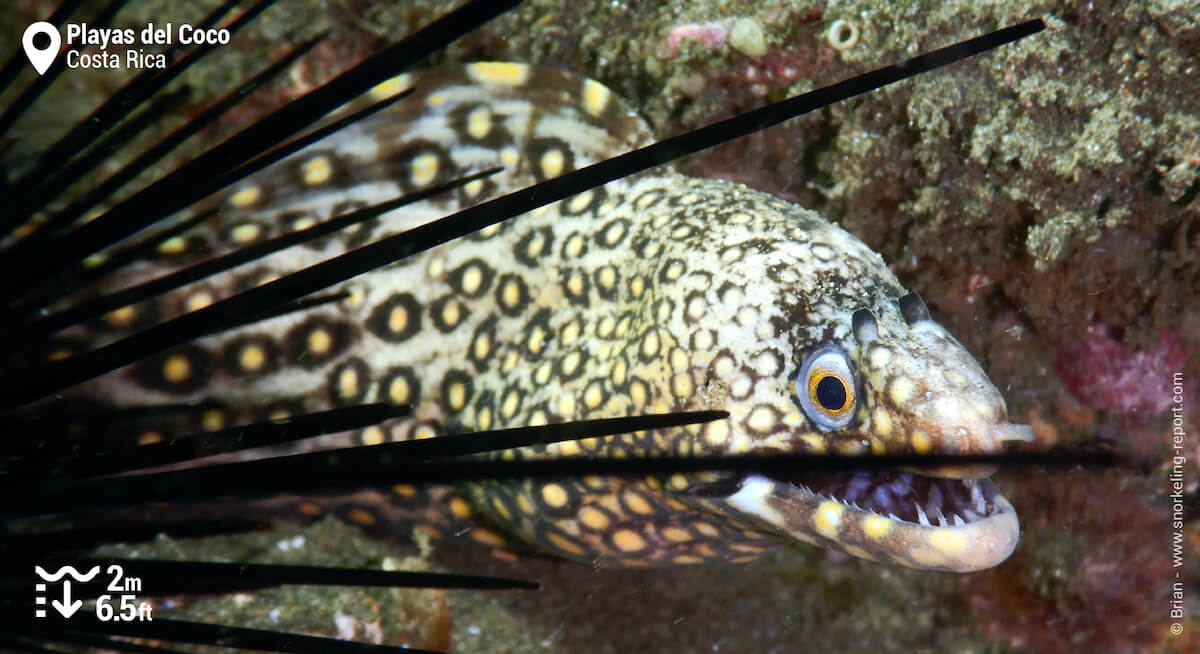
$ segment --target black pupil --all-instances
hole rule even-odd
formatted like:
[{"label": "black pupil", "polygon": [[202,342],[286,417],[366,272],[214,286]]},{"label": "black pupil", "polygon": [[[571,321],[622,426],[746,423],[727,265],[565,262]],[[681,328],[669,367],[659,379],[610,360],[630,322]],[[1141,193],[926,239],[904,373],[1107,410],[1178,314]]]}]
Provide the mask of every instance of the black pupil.
[{"label": "black pupil", "polygon": [[840,410],[845,406],[847,399],[846,389],[843,383],[834,376],[826,376],[818,381],[816,389],[816,398],[820,405],[830,411],[836,411]]}]

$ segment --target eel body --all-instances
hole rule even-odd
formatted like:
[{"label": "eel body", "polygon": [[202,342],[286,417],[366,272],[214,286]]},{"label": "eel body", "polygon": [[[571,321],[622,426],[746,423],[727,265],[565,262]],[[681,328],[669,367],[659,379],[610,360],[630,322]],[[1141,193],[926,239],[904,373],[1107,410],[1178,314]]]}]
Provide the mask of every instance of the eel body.
[{"label": "eel body", "polygon": [[[876,252],[814,213],[745,187],[657,169],[577,195],[343,284],[348,299],[212,336],[91,381],[73,393],[114,406],[211,402],[204,428],[366,402],[412,403],[414,414],[354,433],[321,438],[318,448],[421,438],[447,433],[682,410],[724,409],[731,418],[710,424],[508,451],[506,457],[817,453],[994,453],[1031,432],[1008,422],[1004,400],[974,359],[897,280]],[[148,320],[165,319],[484,199],[648,143],[650,130],[607,87],[560,72],[509,63],[480,63],[396,78],[372,91],[378,98],[412,85],[413,96],[310,147],[230,190],[213,225],[162,245],[160,256],[123,272],[113,288],[154,277],[178,262],[219,254],[471,172],[502,165],[502,174],[123,310],[71,336],[98,343],[134,332]],[[877,561],[952,571],[978,570],[1003,562],[1017,543],[1018,523],[1012,507],[987,479],[948,469],[935,472],[867,471],[774,477],[685,474],[637,479],[596,477],[485,482],[438,494],[402,484],[354,496],[348,516],[375,527],[421,502],[434,501],[465,526],[481,515],[506,534],[546,551],[599,565],[636,566],[748,560],[783,542],[803,541]],[[477,541],[498,545],[503,536],[486,527],[462,527]]]}]

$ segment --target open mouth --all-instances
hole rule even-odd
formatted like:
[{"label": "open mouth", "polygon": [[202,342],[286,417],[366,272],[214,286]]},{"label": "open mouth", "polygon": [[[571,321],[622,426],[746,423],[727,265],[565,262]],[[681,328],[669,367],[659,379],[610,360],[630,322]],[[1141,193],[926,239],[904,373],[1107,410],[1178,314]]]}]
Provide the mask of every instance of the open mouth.
[{"label": "open mouth", "polygon": [[790,479],[789,483],[809,493],[842,502],[860,510],[868,511],[891,519],[924,526],[963,526],[992,516],[997,509],[994,499],[1000,495],[994,484],[988,479],[960,479],[924,476],[907,472],[899,472],[877,469],[839,471],[807,475],[802,479]]},{"label": "open mouth", "polygon": [[962,572],[986,569],[1005,561],[1015,548],[1020,534],[1016,512],[991,481],[985,478],[958,478],[927,476],[907,471],[863,469],[825,472],[785,478],[752,473],[740,479],[736,491],[719,500],[727,507],[765,525],[768,529],[801,540],[871,560],[890,562],[918,568]]}]

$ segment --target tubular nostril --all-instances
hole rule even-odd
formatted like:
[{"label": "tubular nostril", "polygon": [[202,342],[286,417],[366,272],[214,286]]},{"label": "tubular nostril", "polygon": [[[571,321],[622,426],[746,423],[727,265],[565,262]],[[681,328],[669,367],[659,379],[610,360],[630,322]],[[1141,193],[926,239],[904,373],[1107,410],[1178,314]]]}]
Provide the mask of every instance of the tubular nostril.
[{"label": "tubular nostril", "polygon": [[856,338],[860,344],[864,345],[868,344],[876,339],[878,335],[878,327],[876,319],[869,309],[864,308],[856,311],[852,316],[852,329]]},{"label": "tubular nostril", "polygon": [[930,320],[931,316],[927,306],[917,292],[913,291],[900,298],[898,302],[903,316],[906,322],[910,325],[923,320]]},{"label": "tubular nostril", "polygon": [[1032,427],[1029,425],[1006,423],[996,428],[995,433],[995,439],[999,441],[1034,442],[1034,433]]}]

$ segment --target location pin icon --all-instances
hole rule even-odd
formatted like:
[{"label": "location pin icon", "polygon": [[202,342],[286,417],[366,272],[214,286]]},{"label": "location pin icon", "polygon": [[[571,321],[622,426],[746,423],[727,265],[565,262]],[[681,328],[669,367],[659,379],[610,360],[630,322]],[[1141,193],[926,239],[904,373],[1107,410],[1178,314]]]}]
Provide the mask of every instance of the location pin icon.
[{"label": "location pin icon", "polygon": [[[22,43],[25,53],[39,75],[43,75],[58,55],[61,43],[61,37],[56,27],[49,22],[39,21],[28,26],[24,32],[22,39]],[[44,47],[39,47],[40,43]]]}]

